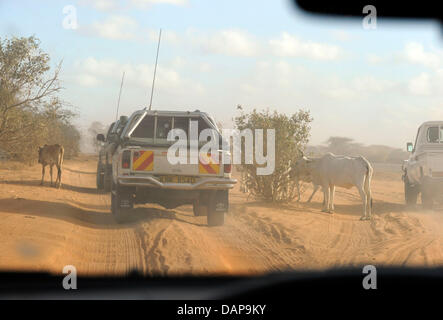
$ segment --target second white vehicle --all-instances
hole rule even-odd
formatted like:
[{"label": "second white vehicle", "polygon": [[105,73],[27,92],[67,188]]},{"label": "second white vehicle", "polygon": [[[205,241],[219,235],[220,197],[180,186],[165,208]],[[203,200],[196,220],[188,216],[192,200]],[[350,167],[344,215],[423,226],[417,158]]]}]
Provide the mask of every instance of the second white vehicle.
[{"label": "second white vehicle", "polygon": [[409,159],[404,161],[403,168],[403,177],[405,192],[405,200],[407,205],[412,205],[416,204],[418,195],[421,194],[422,205],[426,208],[432,208],[434,201],[443,196],[443,121],[429,121],[424,123],[419,127],[414,145],[410,142],[407,143],[407,151],[411,153]]}]

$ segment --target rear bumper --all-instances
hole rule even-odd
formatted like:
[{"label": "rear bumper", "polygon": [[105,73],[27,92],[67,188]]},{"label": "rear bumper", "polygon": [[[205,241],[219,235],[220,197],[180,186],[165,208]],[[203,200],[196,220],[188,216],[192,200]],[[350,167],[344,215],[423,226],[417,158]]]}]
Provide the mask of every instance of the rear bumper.
[{"label": "rear bumper", "polygon": [[155,187],[165,189],[188,190],[223,190],[232,189],[238,180],[229,178],[209,177],[205,177],[193,184],[181,183],[163,183],[158,180],[153,176],[118,176],[117,179],[119,185],[127,186],[144,187]]}]

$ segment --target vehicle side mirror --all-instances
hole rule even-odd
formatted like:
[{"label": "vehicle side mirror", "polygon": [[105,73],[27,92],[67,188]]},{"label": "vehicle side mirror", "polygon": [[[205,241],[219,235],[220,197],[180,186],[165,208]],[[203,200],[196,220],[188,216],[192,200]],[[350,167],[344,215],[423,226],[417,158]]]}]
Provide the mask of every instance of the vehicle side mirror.
[{"label": "vehicle side mirror", "polygon": [[105,138],[103,134],[97,134],[96,138],[98,142],[99,141],[104,142],[105,140]]},{"label": "vehicle side mirror", "polygon": [[128,117],[126,116],[120,116],[120,124],[124,126],[124,124],[125,126],[128,120]]},{"label": "vehicle side mirror", "polygon": [[408,142],[407,145],[407,150],[408,152],[412,152],[413,150],[413,144],[410,142]]}]

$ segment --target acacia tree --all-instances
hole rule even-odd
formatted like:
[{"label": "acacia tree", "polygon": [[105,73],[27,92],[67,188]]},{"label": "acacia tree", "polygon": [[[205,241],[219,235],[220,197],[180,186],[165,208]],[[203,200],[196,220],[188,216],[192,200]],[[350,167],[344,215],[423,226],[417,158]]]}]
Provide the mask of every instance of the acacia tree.
[{"label": "acacia tree", "polygon": [[[74,114],[64,108],[64,104],[57,95],[61,89],[59,77],[61,61],[52,72],[49,64],[50,60],[49,55],[40,49],[40,42],[35,36],[24,38],[0,39],[0,147],[19,159],[23,159],[25,154],[29,154],[38,145],[61,136],[60,126],[69,124]],[[56,141],[63,144],[63,138]],[[37,152],[32,152],[33,158]]]},{"label": "acacia tree", "polygon": [[[295,182],[290,179],[289,175],[289,171],[291,163],[295,162],[300,153],[305,147],[309,139],[310,131],[310,124],[313,120],[309,112],[302,109],[290,116],[274,111],[265,110],[260,112],[255,109],[248,115],[241,110],[241,114],[234,119],[237,129],[241,130],[248,129],[254,130],[255,129],[275,129],[275,171],[270,175],[257,175],[257,165],[254,160],[254,164],[241,164],[241,170],[246,171],[245,182],[248,187],[250,193],[258,198],[264,199],[268,201],[289,201],[295,197]],[[264,150],[267,150],[266,145],[266,141]]]}]

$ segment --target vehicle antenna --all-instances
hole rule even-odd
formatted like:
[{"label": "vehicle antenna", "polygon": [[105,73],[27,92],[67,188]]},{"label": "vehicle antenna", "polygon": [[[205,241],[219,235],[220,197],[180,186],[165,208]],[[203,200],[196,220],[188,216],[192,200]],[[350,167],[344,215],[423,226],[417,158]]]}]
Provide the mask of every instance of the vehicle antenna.
[{"label": "vehicle antenna", "polygon": [[156,76],[156,72],[158,59],[160,44],[161,38],[161,34],[162,30],[160,28],[159,34],[157,50],[155,66],[154,72],[152,85],[151,92],[150,102],[149,106],[149,110],[151,110],[152,106],[152,102],[154,89],[155,80]]},{"label": "vehicle antenna", "polygon": [[118,118],[119,108],[120,101],[122,89],[124,80],[125,72],[123,71],[121,83],[118,99],[117,109],[116,116],[116,122]]}]

